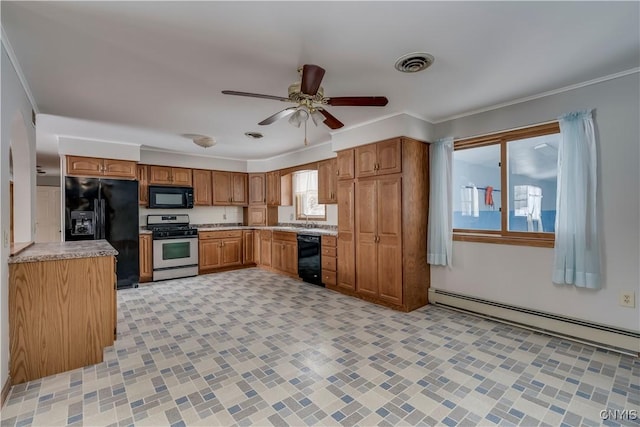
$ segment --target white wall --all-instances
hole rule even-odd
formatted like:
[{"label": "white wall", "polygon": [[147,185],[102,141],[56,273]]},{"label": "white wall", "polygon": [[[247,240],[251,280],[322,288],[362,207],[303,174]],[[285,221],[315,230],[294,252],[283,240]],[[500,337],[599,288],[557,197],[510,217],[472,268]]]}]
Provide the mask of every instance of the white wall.
[{"label": "white wall", "polygon": [[[10,228],[9,195],[9,151],[12,135],[12,125],[16,116],[21,115],[27,140],[22,142],[28,144],[27,151],[29,156],[28,162],[31,167],[25,172],[34,178],[29,180],[28,187],[31,191],[24,195],[30,203],[24,215],[29,229],[33,231],[35,214],[35,132],[31,124],[31,112],[32,106],[5,49],[3,40],[0,59],[1,67],[1,100],[0,153],[0,222],[2,230],[2,241],[0,248],[0,387],[4,386],[9,377],[9,339],[8,304],[8,267],[7,260],[9,253],[8,237]],[[30,234],[25,238],[30,239]],[[17,165],[14,157],[14,165]]]},{"label": "white wall", "polygon": [[267,159],[261,160],[251,160],[247,161],[247,172],[264,172],[301,165],[331,158],[336,157],[335,153],[330,142],[313,145],[306,147],[302,146],[301,148],[293,152]]},{"label": "white wall", "polygon": [[60,136],[58,139],[58,151],[61,156],[66,155],[73,155],[89,157],[93,157],[134,161],[138,162],[140,158],[140,144],[137,144],[79,138]]},{"label": "white wall", "polygon": [[[465,242],[453,242],[453,268],[431,267],[431,284],[434,288],[572,317],[640,332],[640,198],[640,133],[639,129],[640,105],[640,81],[638,73],[539,99],[442,123],[435,125],[435,137],[453,136],[457,138],[483,134],[553,120],[567,112],[593,108],[596,128],[599,161],[598,168],[598,211],[601,236],[603,278],[603,289],[589,290],[563,285],[554,285],[551,281],[553,249]],[[636,296],[636,308],[619,307],[618,299],[622,290],[633,290]]]}]

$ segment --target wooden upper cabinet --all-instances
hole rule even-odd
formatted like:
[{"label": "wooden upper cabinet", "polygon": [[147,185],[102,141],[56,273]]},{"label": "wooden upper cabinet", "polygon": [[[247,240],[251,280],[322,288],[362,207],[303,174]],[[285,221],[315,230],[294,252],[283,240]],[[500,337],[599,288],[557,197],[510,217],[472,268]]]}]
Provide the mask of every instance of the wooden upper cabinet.
[{"label": "wooden upper cabinet", "polygon": [[212,203],[212,175],[210,170],[204,170],[194,169],[193,173],[194,205],[201,206],[210,206]]},{"label": "wooden upper cabinet", "polygon": [[266,196],[266,177],[265,173],[250,173],[248,176],[249,198],[248,203],[250,205],[264,205],[267,203]]},{"label": "wooden upper cabinet", "polygon": [[289,173],[289,174],[282,175],[280,171],[266,172],[266,195],[267,205],[274,206],[289,206],[293,204],[292,189],[292,178],[293,174]]},{"label": "wooden upper cabinet", "polygon": [[356,177],[363,177],[387,174],[398,173],[402,172],[402,140],[398,138],[366,145],[355,148],[355,173]]},{"label": "wooden upper cabinet", "polygon": [[231,178],[231,186],[232,204],[235,205],[246,206],[247,204],[248,193],[247,189],[248,185],[248,175],[245,173],[237,173],[233,172]]},{"label": "wooden upper cabinet", "polygon": [[139,183],[139,205],[146,206],[148,205],[148,187],[149,183],[148,176],[148,169],[149,169],[147,165],[142,165],[138,164],[136,168],[137,176]]},{"label": "wooden upper cabinet", "polygon": [[231,205],[232,196],[231,195],[231,175],[229,172],[217,171],[213,171],[212,175],[213,183],[213,205],[226,206]]},{"label": "wooden upper cabinet", "polygon": [[280,193],[280,172],[278,171],[266,172],[266,195],[267,205],[275,206],[280,205],[281,194]]},{"label": "wooden upper cabinet", "polygon": [[337,177],[339,180],[348,179],[355,179],[355,149],[350,149],[338,152],[337,159]]},{"label": "wooden upper cabinet", "polygon": [[318,204],[337,204],[337,159],[334,158],[318,162]]},{"label": "wooden upper cabinet", "polygon": [[213,183],[213,205],[223,206],[238,205],[243,206],[247,205],[247,174],[243,173],[217,171],[213,171],[212,175]]},{"label": "wooden upper cabinet", "polygon": [[191,187],[192,185],[192,170],[187,168],[179,168],[164,166],[157,166],[153,165],[149,167],[149,185],[171,185]]},{"label": "wooden upper cabinet", "polygon": [[192,170],[188,168],[171,168],[172,175],[173,185],[191,187],[193,182],[192,179]]},{"label": "wooden upper cabinet", "polygon": [[74,156],[67,156],[67,175],[72,176],[92,176],[136,179],[137,172],[136,167],[136,162],[132,161]]}]

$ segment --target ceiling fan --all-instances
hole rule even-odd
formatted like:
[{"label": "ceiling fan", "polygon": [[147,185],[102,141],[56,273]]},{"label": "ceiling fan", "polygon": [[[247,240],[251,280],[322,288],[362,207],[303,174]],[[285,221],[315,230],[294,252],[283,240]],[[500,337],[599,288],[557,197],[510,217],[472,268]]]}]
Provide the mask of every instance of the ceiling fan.
[{"label": "ceiling fan", "polygon": [[290,116],[289,122],[298,127],[311,117],[316,126],[320,121],[332,129],[339,129],[345,125],[327,111],[323,106],[385,106],[388,102],[388,98],[381,96],[349,97],[324,97],[324,90],[320,85],[325,73],[324,69],[316,65],[306,64],[297,70],[301,75],[301,81],[290,85],[288,89],[288,97],[284,97],[227,90],[223,90],[222,94],[262,98],[294,103],[298,106],[289,107],[278,112],[258,123],[260,125],[268,125],[280,119]]}]

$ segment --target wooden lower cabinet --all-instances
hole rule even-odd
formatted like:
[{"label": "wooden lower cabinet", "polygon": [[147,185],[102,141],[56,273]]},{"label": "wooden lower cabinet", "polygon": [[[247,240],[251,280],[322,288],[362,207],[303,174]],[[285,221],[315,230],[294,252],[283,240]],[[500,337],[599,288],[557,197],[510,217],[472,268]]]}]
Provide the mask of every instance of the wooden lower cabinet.
[{"label": "wooden lower cabinet", "polygon": [[116,325],[116,289],[115,256],[106,256],[9,264],[9,327],[10,353],[9,369],[12,383],[16,384],[102,362],[105,347],[113,345]]},{"label": "wooden lower cabinet", "polygon": [[202,274],[212,272],[220,269],[241,266],[243,258],[243,237],[241,229],[231,231],[208,231],[199,233],[199,273]]},{"label": "wooden lower cabinet", "polygon": [[291,276],[298,277],[297,242],[297,233],[277,231],[273,231],[272,248],[271,254],[272,258],[272,267],[273,269]]},{"label": "wooden lower cabinet", "polygon": [[243,265],[255,265],[254,248],[254,237],[255,231],[251,230],[242,230],[243,240],[243,257],[242,261]]},{"label": "wooden lower cabinet", "polygon": [[153,253],[152,234],[139,234],[139,282],[142,283],[152,281],[153,273]]},{"label": "wooden lower cabinet", "polygon": [[272,266],[272,231],[268,230],[260,230],[260,265],[268,267]]},{"label": "wooden lower cabinet", "polygon": [[334,236],[323,235],[321,238],[321,249],[322,279],[322,283],[326,286],[335,286],[337,283],[337,257],[336,259],[337,251],[337,238]]}]

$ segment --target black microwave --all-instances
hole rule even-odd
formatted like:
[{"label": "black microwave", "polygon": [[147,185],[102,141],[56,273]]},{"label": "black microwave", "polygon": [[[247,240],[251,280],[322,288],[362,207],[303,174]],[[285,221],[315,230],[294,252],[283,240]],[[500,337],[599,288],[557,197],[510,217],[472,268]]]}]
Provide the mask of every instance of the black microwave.
[{"label": "black microwave", "polygon": [[149,208],[178,209],[193,208],[193,188],[189,187],[156,186],[155,186],[149,186]]}]

